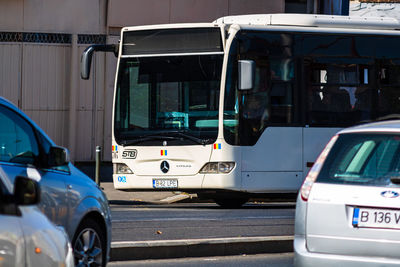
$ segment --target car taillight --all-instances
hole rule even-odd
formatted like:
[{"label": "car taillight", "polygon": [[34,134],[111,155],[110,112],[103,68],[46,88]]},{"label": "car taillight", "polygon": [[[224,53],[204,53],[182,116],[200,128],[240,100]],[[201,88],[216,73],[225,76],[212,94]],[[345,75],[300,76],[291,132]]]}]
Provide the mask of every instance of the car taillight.
[{"label": "car taillight", "polygon": [[301,197],[303,201],[307,201],[313,185],[317,177],[328,154],[338,137],[338,135],[334,135],[328,143],[317,159],[313,166],[310,170],[300,190]]}]

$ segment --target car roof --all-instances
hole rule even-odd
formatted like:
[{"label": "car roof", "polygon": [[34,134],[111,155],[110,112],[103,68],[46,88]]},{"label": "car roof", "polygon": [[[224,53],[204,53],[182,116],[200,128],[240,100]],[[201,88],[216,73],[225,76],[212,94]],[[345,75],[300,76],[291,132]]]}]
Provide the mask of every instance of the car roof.
[{"label": "car roof", "polygon": [[375,132],[384,133],[400,133],[400,120],[390,120],[388,121],[383,121],[364,124],[359,125],[344,129],[338,132],[338,134],[359,133],[377,133]]}]

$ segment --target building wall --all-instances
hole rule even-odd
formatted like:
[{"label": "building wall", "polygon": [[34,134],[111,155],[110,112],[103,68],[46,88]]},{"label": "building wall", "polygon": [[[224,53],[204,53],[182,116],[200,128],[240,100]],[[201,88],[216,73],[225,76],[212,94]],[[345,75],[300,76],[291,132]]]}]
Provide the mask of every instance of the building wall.
[{"label": "building wall", "polygon": [[385,1],[381,0],[361,0],[359,1],[350,1],[350,16],[371,17],[389,17],[394,18],[400,21],[400,0],[389,0]]},{"label": "building wall", "polygon": [[199,22],[210,22],[221,16],[256,13],[284,13],[284,0],[267,1],[263,0],[83,0],[0,0],[0,95],[7,98],[24,111],[43,128],[56,143],[70,149],[72,161],[93,161],[95,156],[95,146],[103,146],[103,160],[111,162],[111,135],[112,101],[116,63],[116,59],[112,54],[97,53],[93,59],[91,77],[88,81],[80,80],[80,55],[90,43],[118,43],[118,30],[124,26],[170,23]]},{"label": "building wall", "polygon": [[71,51],[70,45],[66,44],[23,44],[21,54],[22,59],[20,68],[16,73],[22,73],[21,79],[22,89],[21,95],[19,101],[22,108],[28,115],[40,125],[46,128],[46,132],[53,138],[56,143],[62,146],[67,146],[66,139],[67,141],[68,131],[66,131],[68,119],[68,111],[69,81],[70,71]]},{"label": "building wall", "polygon": [[266,0],[110,0],[108,4],[107,21],[108,27],[118,27],[156,24],[171,23],[200,22],[211,22],[220,17],[229,15],[250,14],[275,13],[284,13],[285,8],[285,4],[284,0],[265,1]]},{"label": "building wall", "polygon": [[19,31],[42,32],[73,33],[106,33],[105,23],[106,5],[107,0],[16,0],[0,0],[0,31]]}]

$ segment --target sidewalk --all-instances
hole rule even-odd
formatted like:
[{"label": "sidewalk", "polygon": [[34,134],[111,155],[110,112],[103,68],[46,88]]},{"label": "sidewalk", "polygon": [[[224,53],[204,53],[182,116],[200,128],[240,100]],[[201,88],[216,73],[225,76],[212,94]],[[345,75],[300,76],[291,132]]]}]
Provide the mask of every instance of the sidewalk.
[{"label": "sidewalk", "polygon": [[[193,198],[197,198],[196,194],[189,194],[177,192],[165,192],[161,191],[157,192],[142,192],[138,191],[132,192],[127,192],[114,189],[112,177],[112,164],[103,162],[100,168],[100,185],[107,197],[111,205],[129,205],[152,204],[170,204],[178,201],[189,200],[189,201]],[[95,165],[92,163],[78,163],[74,165],[83,172],[94,180],[95,174]]]},{"label": "sidewalk", "polygon": [[[189,194],[177,192],[165,192],[161,191],[157,192],[142,192],[138,191],[134,192],[127,192],[114,189],[112,178],[112,164],[103,162],[100,169],[100,173],[101,181],[100,185],[102,188],[108,199],[110,204],[121,205],[125,204],[128,205],[153,204],[170,204],[178,201],[189,200],[189,201],[193,198],[197,198],[196,194]],[[79,168],[83,172],[94,180],[95,174],[95,165],[92,163],[78,163],[74,165]]]},{"label": "sidewalk", "polygon": [[128,205],[149,204],[169,204],[177,202],[187,200],[185,201],[191,200],[196,201],[198,195],[194,194],[189,194],[181,192],[166,192],[162,191],[156,192],[137,192],[139,191],[131,192],[127,192],[114,189],[113,182],[102,182],[100,185],[102,188],[108,199],[110,204],[122,205],[124,204]]}]

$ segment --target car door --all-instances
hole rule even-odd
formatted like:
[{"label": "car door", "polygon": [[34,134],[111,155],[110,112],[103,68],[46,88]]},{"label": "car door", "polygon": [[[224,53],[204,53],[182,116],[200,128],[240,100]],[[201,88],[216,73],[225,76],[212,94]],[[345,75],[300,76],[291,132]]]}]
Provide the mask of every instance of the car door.
[{"label": "car door", "polygon": [[0,266],[25,266],[25,243],[22,228],[20,224],[20,216],[22,215],[17,212],[18,208],[11,204],[7,204],[5,199],[6,190],[0,179],[0,257]]},{"label": "car door", "polygon": [[0,105],[0,135],[0,167],[12,184],[16,176],[26,176],[39,181],[41,188],[41,200],[39,207],[55,224],[66,226],[68,210],[66,198],[65,172],[57,173],[57,170],[46,170],[46,161],[48,150],[43,145],[43,139],[40,135],[26,119],[15,111],[8,108],[6,106]]}]

